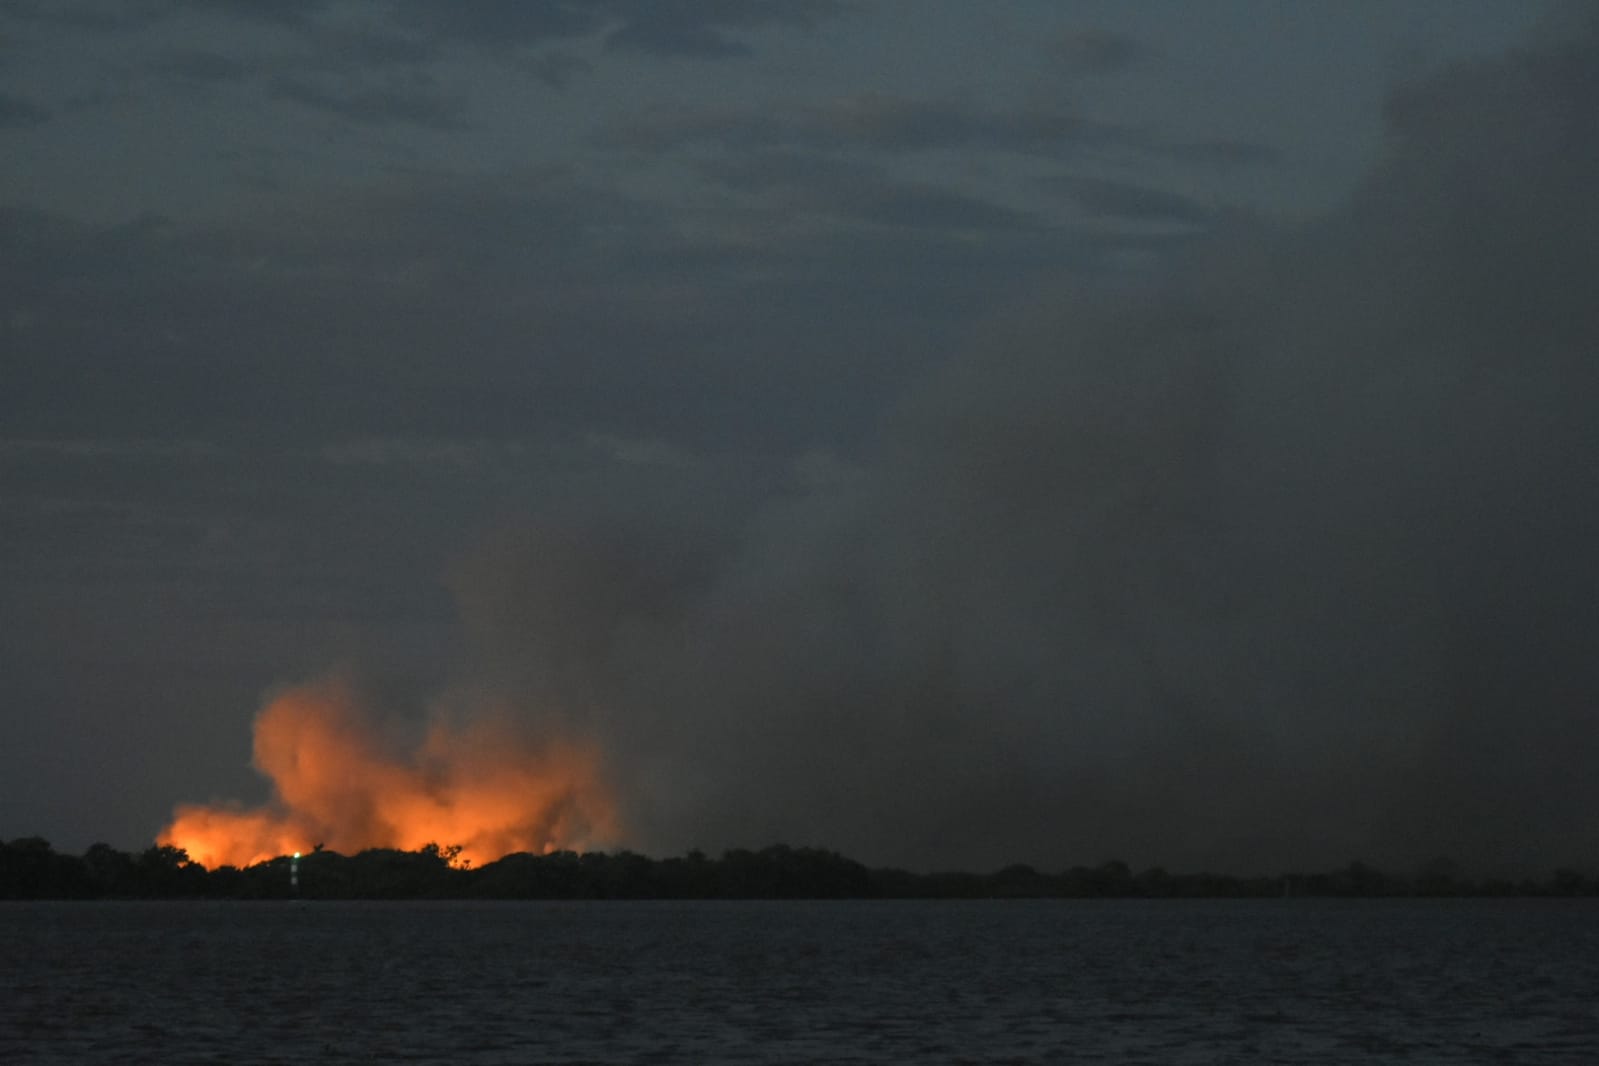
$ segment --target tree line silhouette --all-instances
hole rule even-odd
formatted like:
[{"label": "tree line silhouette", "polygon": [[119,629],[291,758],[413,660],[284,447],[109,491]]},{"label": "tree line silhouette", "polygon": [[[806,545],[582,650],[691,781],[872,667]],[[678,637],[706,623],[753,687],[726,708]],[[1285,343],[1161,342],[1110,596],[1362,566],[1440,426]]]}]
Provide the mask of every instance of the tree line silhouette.
[{"label": "tree line silhouette", "polygon": [[1566,867],[1542,879],[1470,879],[1448,860],[1433,860],[1408,877],[1389,873],[1357,861],[1329,872],[1245,877],[1205,873],[1173,874],[1157,866],[1137,873],[1121,860],[1049,873],[1018,863],[988,874],[871,868],[827,849],[777,844],[759,850],[731,849],[714,859],[699,851],[658,860],[629,851],[543,854],[515,853],[476,868],[460,860],[460,847],[430,844],[418,850],[371,849],[349,856],[319,848],[298,858],[298,884],[291,884],[289,856],[282,856],[241,869],[228,865],[209,870],[174,846],[155,846],[133,854],[97,842],[81,856],[57,853],[43,837],[26,837],[0,843],[0,899],[288,899],[798,899],[1161,898],[1599,896],[1599,877]]}]

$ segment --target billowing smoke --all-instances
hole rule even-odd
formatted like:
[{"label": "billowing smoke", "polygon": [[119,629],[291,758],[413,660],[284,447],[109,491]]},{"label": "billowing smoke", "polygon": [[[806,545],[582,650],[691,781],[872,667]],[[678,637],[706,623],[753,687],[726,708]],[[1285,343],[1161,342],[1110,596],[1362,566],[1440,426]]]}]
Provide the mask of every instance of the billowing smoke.
[{"label": "billowing smoke", "polygon": [[611,798],[602,778],[596,753],[586,746],[544,738],[534,745],[508,716],[480,711],[457,725],[441,717],[414,748],[395,742],[364,710],[351,688],[335,680],[286,689],[266,705],[255,721],[254,764],[273,783],[271,802],[256,808],[181,805],[158,841],[184,848],[193,859],[211,868],[225,863],[240,866],[322,845],[347,853],[374,847],[420,848],[429,843],[461,848],[456,861],[482,863],[512,852],[605,847],[618,837]]},{"label": "billowing smoke", "polygon": [[871,862],[981,866],[1021,860],[1052,866],[1117,856],[1139,863],[1254,869],[1363,860],[1405,865],[1445,854],[1482,869],[1593,860],[1599,757],[1599,260],[1599,52],[1591,35],[1469,67],[1394,92],[1385,160],[1339,210],[1288,231],[1239,224],[1157,293],[1106,300],[1077,294],[1005,324],[902,399],[861,465],[812,456],[760,514],[702,537],[680,519],[534,523],[458,570],[455,588],[508,685],[584,718],[616,763],[633,844],[658,851],[782,840],[838,847]]},{"label": "billowing smoke", "polygon": [[[864,460],[809,455],[754,514],[684,501],[542,516],[469,554],[451,575],[475,652],[462,670],[537,736],[592,738],[616,789],[618,842],[657,853],[784,841],[835,847],[868,862],[982,868],[1020,860],[1050,867],[1120,857],[1135,864],[1262,870],[1367,861],[1404,866],[1445,854],[1480,870],[1594,862],[1599,783],[1599,390],[1599,47],[1592,31],[1395,91],[1385,160],[1341,208],[1290,230],[1238,222],[1156,292],[1107,299],[1077,292],[1005,323],[901,398]],[[503,749],[471,731],[430,740],[415,761],[375,756],[337,698],[315,689],[292,693],[263,714],[256,758],[279,791],[269,812],[183,812],[168,836],[197,855],[242,859],[323,838],[332,847],[461,842],[479,854],[605,839],[613,824],[586,750]],[[349,757],[325,773],[298,739],[314,735]],[[214,825],[249,843],[225,853],[200,844]],[[512,814],[497,805],[501,791],[530,798]]]}]

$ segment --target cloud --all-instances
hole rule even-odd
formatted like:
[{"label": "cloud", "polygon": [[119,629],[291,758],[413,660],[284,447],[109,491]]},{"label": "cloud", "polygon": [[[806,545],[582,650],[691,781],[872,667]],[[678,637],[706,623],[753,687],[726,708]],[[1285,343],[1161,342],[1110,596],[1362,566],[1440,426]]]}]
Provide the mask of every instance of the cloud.
[{"label": "cloud", "polygon": [[561,2],[527,4],[512,0],[473,0],[467,3],[442,6],[423,0],[400,0],[394,6],[393,19],[398,26],[438,39],[476,46],[526,46],[590,36],[600,31],[609,20],[602,4]]},{"label": "cloud", "polygon": [[982,111],[957,103],[913,100],[877,92],[839,99],[809,111],[801,124],[813,133],[898,151],[981,146],[989,149],[1052,154],[1066,145],[1114,140],[1124,136],[1124,130],[1111,125],[1093,122],[1059,110]]},{"label": "cloud", "polygon": [[304,27],[316,21],[333,6],[329,0],[278,0],[265,4],[255,3],[250,0],[177,0],[172,7],[212,16],[293,27]]},{"label": "cloud", "polygon": [[563,166],[476,179],[400,173],[361,189],[204,225],[177,225],[152,218],[124,227],[89,226],[39,212],[0,212],[0,337],[18,369],[15,386],[0,393],[0,415],[15,434],[284,438],[301,444],[354,438],[569,437],[595,432],[658,438],[696,450],[765,452],[859,437],[895,380],[961,318],[1044,270],[1063,270],[1102,252],[1103,242],[1063,243],[1025,217],[966,194],[830,161],[784,176],[788,162],[775,158],[728,169],[702,207],[659,204],[625,194],[586,170]]},{"label": "cloud", "polygon": [[[113,67],[122,83],[113,94],[103,86],[79,101],[79,105],[122,99],[144,87],[165,95],[177,88],[263,82],[270,96],[368,125],[399,123],[434,129],[460,129],[464,124],[464,102],[438,89],[428,70],[441,53],[437,42],[344,15],[350,13],[327,3],[190,3],[171,0],[127,9],[67,8],[32,13],[29,17],[73,29],[149,31],[125,47],[134,60],[124,68]],[[191,43],[196,32],[214,39],[199,47]]]},{"label": "cloud", "polygon": [[72,0],[64,3],[43,3],[36,0],[8,0],[0,10],[6,16],[17,20],[53,23],[77,29],[108,33],[136,31],[169,18],[177,8],[175,0]]},{"label": "cloud", "polygon": [[665,110],[616,125],[605,134],[605,141],[618,146],[653,151],[699,143],[742,149],[766,147],[871,148],[893,153],[978,147],[994,150],[1053,155],[1092,144],[1111,144],[1131,139],[1130,131],[1063,112],[1036,110],[980,110],[955,102],[918,100],[876,92],[837,98],[818,104],[797,104],[766,112],[733,108],[697,111]]},{"label": "cloud", "polygon": [[607,48],[633,50],[661,56],[715,59],[749,56],[750,47],[730,34],[737,31],[777,27],[809,30],[852,11],[852,5],[835,0],[664,0],[616,0],[608,6],[623,22],[605,36]]},{"label": "cloud", "polygon": [[927,183],[894,179],[877,167],[785,152],[770,152],[707,163],[698,168],[702,175],[729,188],[759,194],[772,209],[783,212],[805,212],[861,224],[922,230],[986,231],[1019,229],[1040,224],[1024,213]]},{"label": "cloud", "polygon": [[577,77],[591,72],[594,66],[581,56],[560,50],[548,50],[525,60],[519,66],[537,80],[554,89],[564,88]]},{"label": "cloud", "polygon": [[349,72],[352,68],[420,67],[440,57],[439,43],[434,39],[401,32],[394,32],[375,24],[323,24],[315,27],[303,38],[311,53],[301,61],[306,67]]},{"label": "cloud", "polygon": [[270,86],[273,97],[366,125],[408,124],[439,131],[452,131],[466,128],[464,100],[442,94],[430,78],[418,77],[379,86],[331,87],[324,81],[298,77],[281,76],[273,79]]},{"label": "cloud", "polygon": [[1160,153],[1172,159],[1223,168],[1268,166],[1280,162],[1281,152],[1271,145],[1236,138],[1212,138],[1195,140],[1175,139],[1160,144]]},{"label": "cloud", "polygon": [[709,145],[737,152],[771,148],[819,151],[871,150],[890,154],[979,150],[1055,159],[1110,155],[1132,158],[1170,158],[1235,165],[1270,161],[1275,156],[1269,148],[1240,141],[1187,141],[1170,139],[1138,126],[1100,120],[1065,109],[1030,107],[1018,109],[976,107],[962,102],[918,99],[871,91],[824,101],[758,109],[734,107],[690,109],[665,107],[611,125],[596,138],[602,146],[648,153]]},{"label": "cloud", "polygon": [[848,12],[851,6],[838,0],[751,0],[730,3],[725,0],[599,0],[589,3],[518,3],[513,0],[477,0],[444,8],[419,0],[404,0],[395,6],[395,23],[435,38],[481,48],[493,49],[538,47],[552,43],[602,40],[606,48],[674,58],[719,59],[749,55],[749,46],[735,35],[740,31],[784,28],[808,30]]},{"label": "cloud", "polygon": [[286,0],[260,5],[246,0],[84,0],[70,0],[64,3],[39,3],[32,0],[7,0],[3,14],[16,19],[60,24],[78,29],[109,33],[143,29],[188,13],[296,28],[310,25],[331,7],[329,0]]},{"label": "cloud", "polygon": [[153,65],[162,72],[182,80],[200,83],[219,83],[241,81],[253,73],[252,67],[238,58],[214,51],[199,49],[180,49],[169,52]]},{"label": "cloud", "polygon": [[215,445],[204,441],[72,438],[60,439],[0,439],[0,457],[28,456],[37,454],[86,458],[142,458],[200,460],[219,457],[223,452]]},{"label": "cloud", "polygon": [[[552,88],[561,88],[594,66],[583,51],[605,47],[665,57],[710,58],[748,54],[741,33],[781,28],[807,30],[849,9],[835,0],[771,3],[726,4],[713,1],[632,5],[622,0],[596,2],[509,3],[484,0],[444,6],[403,0],[384,7],[337,5],[318,0],[272,3],[136,0],[115,4],[91,0],[48,6],[13,0],[2,10],[12,19],[67,31],[141,35],[131,47],[136,51],[167,40],[128,73],[135,81],[150,71],[191,85],[264,80],[269,96],[364,125],[402,124],[437,130],[456,130],[466,126],[464,101],[436,89],[431,74],[450,49],[471,49],[482,59],[505,64]],[[19,126],[44,121],[49,112],[17,96],[0,98],[0,125]],[[250,36],[239,43],[198,48],[178,42],[189,29],[213,32],[231,25]]]},{"label": "cloud", "polygon": [[333,464],[347,466],[398,466],[416,469],[438,468],[464,470],[496,465],[510,454],[522,452],[523,448],[514,442],[478,441],[458,439],[430,440],[426,439],[365,437],[329,443],[320,449],[320,454]]},{"label": "cloud", "polygon": [[1207,221],[1213,212],[1188,196],[1136,183],[1109,179],[1079,176],[1051,179],[1047,184],[1064,190],[1088,213],[1113,219],[1134,222],[1197,224]]}]

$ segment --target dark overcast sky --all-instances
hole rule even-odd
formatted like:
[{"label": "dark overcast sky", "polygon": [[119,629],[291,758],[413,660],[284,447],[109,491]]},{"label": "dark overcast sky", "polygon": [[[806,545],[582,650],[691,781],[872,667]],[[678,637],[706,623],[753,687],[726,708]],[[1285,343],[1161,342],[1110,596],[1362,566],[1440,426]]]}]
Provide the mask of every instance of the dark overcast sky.
[{"label": "dark overcast sky", "polygon": [[133,0],[0,0],[0,838],[41,833],[63,848],[143,845],[178,801],[266,796],[250,764],[250,722],[274,684],[353,677],[385,722],[416,723],[464,692],[597,739],[607,756],[631,846],[657,853],[785,841],[836,847],[869,862],[973,867],[1125,860],[1247,869],[1454,857],[1470,867],[1599,863],[1599,289],[1599,38],[1593,5],[1531,2],[1170,3],[785,0],[595,0],[571,3]]}]

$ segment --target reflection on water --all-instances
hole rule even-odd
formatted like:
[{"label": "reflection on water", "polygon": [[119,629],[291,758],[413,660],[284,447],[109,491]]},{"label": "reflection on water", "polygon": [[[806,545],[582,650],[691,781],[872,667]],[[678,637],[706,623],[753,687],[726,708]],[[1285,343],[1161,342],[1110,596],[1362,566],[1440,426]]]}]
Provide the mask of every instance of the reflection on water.
[{"label": "reflection on water", "polygon": [[0,903],[0,1062],[671,1062],[1108,1061],[1162,1063],[1260,1062],[1599,1063],[1599,901],[1291,901],[742,902],[602,903]]}]

